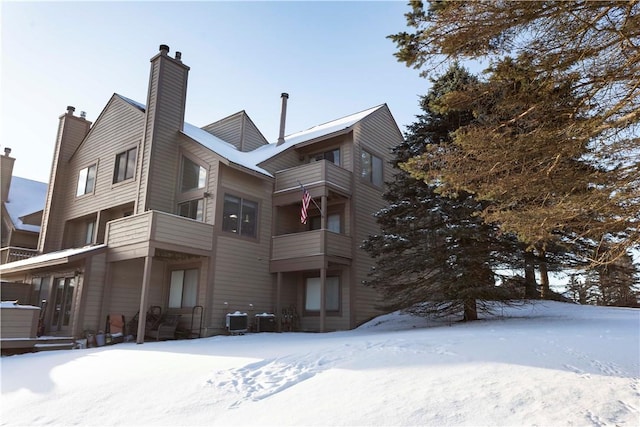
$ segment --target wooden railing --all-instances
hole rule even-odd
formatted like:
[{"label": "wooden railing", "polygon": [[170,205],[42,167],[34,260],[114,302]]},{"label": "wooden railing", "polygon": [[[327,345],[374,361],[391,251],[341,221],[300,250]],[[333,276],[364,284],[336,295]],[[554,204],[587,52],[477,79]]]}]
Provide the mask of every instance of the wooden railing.
[{"label": "wooden railing", "polygon": [[30,258],[37,255],[38,253],[36,249],[32,249],[16,247],[8,246],[10,247],[4,247],[0,249],[0,264],[4,264],[25,259]]},{"label": "wooden railing", "polygon": [[281,260],[298,258],[319,255],[335,256],[352,259],[351,238],[352,237],[324,230],[314,230],[312,231],[273,236],[272,260]]},{"label": "wooden railing", "polygon": [[275,192],[280,192],[290,190],[298,191],[301,183],[306,186],[310,186],[318,184],[329,185],[347,194],[351,194],[351,172],[326,160],[323,160],[280,171],[275,173]]}]

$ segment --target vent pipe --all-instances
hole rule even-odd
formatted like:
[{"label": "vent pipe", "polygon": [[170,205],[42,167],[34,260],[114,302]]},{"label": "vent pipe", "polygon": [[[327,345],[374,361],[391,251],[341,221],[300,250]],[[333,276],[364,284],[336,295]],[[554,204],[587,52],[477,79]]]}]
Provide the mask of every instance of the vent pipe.
[{"label": "vent pipe", "polygon": [[280,122],[279,135],[278,140],[276,146],[280,145],[285,142],[284,141],[285,128],[286,116],[287,100],[289,96],[286,92],[281,94],[282,102],[282,106]]}]

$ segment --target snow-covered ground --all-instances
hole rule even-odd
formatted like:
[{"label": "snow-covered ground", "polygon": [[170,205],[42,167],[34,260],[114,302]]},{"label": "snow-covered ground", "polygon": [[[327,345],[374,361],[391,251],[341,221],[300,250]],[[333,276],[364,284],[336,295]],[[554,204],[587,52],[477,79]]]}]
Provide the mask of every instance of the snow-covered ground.
[{"label": "snow-covered ground", "polygon": [[573,305],[554,302],[542,302],[510,308],[499,308],[495,315],[473,323],[435,322],[398,313],[382,316],[353,331],[321,334],[297,333],[264,333],[137,345],[131,342],[92,349],[44,352],[2,358],[1,426],[34,425],[306,425],[372,425],[489,426],[501,425],[574,426],[640,426],[640,310]]}]

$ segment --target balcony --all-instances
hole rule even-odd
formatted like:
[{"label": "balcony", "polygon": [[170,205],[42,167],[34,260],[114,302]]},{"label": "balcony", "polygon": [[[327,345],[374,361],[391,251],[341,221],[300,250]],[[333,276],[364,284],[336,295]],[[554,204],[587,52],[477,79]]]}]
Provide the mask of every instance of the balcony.
[{"label": "balcony", "polygon": [[37,255],[38,253],[36,249],[32,249],[9,246],[0,249],[0,264],[4,264],[25,259],[30,258]]},{"label": "balcony", "polygon": [[352,256],[352,237],[326,230],[315,230],[311,231],[281,235],[272,237],[271,271],[291,271],[304,268],[318,268],[315,264],[321,265],[327,261],[331,261],[346,264],[350,263]]},{"label": "balcony", "polygon": [[[329,189],[342,194],[345,196],[350,196],[352,192],[352,173],[349,171],[326,160],[323,160],[280,171],[275,173],[275,197],[289,193],[294,193],[296,198],[299,198],[300,184],[303,184],[311,193],[314,198],[322,193],[326,194]],[[314,190],[319,191],[314,195]]]},{"label": "balcony", "polygon": [[106,242],[113,254],[131,252],[130,256],[146,256],[150,248],[160,249],[203,256],[209,256],[213,246],[213,225],[158,211],[148,211],[140,214],[119,219],[107,223]]}]

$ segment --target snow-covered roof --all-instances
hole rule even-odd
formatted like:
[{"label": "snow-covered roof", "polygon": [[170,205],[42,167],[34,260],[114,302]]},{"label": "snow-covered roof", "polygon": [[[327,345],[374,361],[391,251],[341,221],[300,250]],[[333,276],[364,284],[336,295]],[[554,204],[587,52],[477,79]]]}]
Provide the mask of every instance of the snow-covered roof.
[{"label": "snow-covered roof", "polygon": [[5,207],[16,230],[35,232],[40,232],[40,225],[36,225],[24,224],[21,218],[26,216],[43,210],[46,202],[47,184],[41,182],[14,176],[12,178],[7,201],[5,203]]},{"label": "snow-covered roof", "polygon": [[[235,164],[271,177],[270,173],[258,165],[272,157],[296,145],[346,130],[367,116],[384,106],[380,105],[369,109],[292,134],[285,136],[283,144],[272,143],[261,146],[251,152],[243,152],[237,149],[234,145],[214,136],[205,130],[186,122],[184,124],[183,133],[197,142]],[[145,105],[118,94],[116,95],[140,110],[145,112]]]},{"label": "snow-covered roof", "polygon": [[80,248],[72,248],[48,253],[0,265],[0,273],[5,273],[9,271],[13,271],[22,269],[26,267],[33,268],[42,267],[52,265],[62,264],[68,262],[70,257],[79,255],[83,255],[89,252],[99,250],[107,247],[105,243],[99,245],[87,246]]}]

